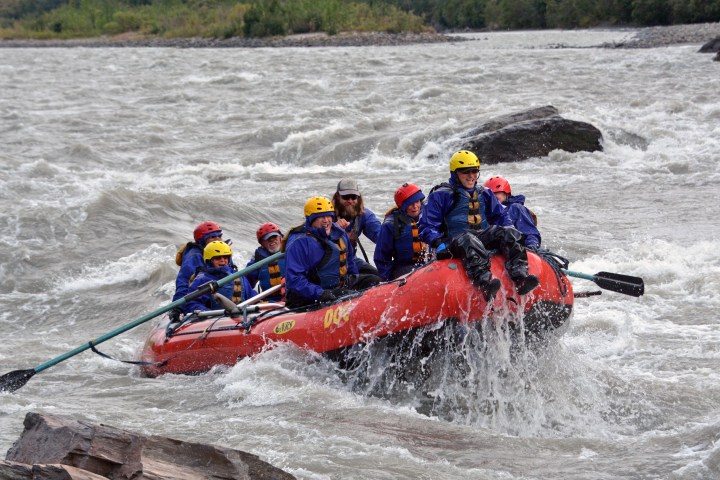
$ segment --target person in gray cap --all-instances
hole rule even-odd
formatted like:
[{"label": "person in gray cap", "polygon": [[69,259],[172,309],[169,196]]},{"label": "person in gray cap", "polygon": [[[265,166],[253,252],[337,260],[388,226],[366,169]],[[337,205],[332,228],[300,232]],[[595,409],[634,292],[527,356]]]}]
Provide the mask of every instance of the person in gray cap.
[{"label": "person in gray cap", "polygon": [[364,260],[356,256],[356,261],[360,273],[378,275],[377,269],[370,264],[366,253],[359,239],[360,234],[364,234],[371,242],[376,243],[378,239],[382,225],[373,212],[364,206],[363,198],[359,190],[357,181],[352,178],[344,178],[338,183],[336,192],[332,199],[337,219],[335,223],[346,231],[354,249],[360,249],[363,255]]}]

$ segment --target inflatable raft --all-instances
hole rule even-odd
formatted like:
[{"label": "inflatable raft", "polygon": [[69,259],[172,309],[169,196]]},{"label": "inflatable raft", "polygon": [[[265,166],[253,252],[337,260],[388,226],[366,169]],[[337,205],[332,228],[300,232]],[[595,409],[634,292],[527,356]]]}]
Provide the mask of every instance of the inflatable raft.
[{"label": "inflatable raft", "polygon": [[170,325],[166,318],[152,329],[141,351],[142,373],[148,376],[157,376],[165,373],[192,374],[204,372],[218,365],[234,365],[239,359],[256,354],[278,342],[291,342],[303,348],[341,359],[345,351],[380,338],[411,335],[423,328],[437,328],[438,324],[480,326],[479,322],[500,321],[526,332],[541,333],[558,329],[566,323],[572,314],[574,299],[572,287],[565,275],[535,254],[528,253],[529,273],[539,276],[540,285],[529,294],[520,297],[505,270],[503,256],[493,256],[491,270],[502,281],[502,287],[490,306],[470,282],[459,260],[452,259],[433,262],[401,278],[340,299],[332,304],[293,310],[278,307],[258,305],[251,307],[255,312],[233,318],[219,314],[212,316],[205,314],[188,316],[180,323]]}]

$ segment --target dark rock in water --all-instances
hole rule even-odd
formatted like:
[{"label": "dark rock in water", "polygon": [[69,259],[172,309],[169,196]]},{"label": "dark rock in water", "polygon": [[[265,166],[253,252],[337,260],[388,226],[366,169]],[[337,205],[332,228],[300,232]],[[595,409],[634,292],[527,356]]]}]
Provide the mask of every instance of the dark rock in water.
[{"label": "dark rock in water", "polygon": [[533,157],[542,157],[557,149],[573,152],[584,151],[602,151],[602,133],[595,127],[587,123],[565,119],[558,115],[558,110],[551,105],[496,118],[472,130],[461,137],[462,148],[471,151],[477,155],[483,163],[490,164],[518,161]]},{"label": "dark rock in water", "polygon": [[706,43],[700,48],[699,53],[713,53],[717,52],[720,53],[720,35],[714,39]]},{"label": "dark rock in water", "polygon": [[187,442],[156,436],[147,436],[104,425],[97,425],[65,417],[46,415],[31,412],[26,415],[24,422],[25,430],[8,452],[5,462],[0,462],[0,479],[70,479],[81,480],[104,479],[186,479],[291,479],[295,477],[261,460],[255,455],[237,450],[210,445]]}]

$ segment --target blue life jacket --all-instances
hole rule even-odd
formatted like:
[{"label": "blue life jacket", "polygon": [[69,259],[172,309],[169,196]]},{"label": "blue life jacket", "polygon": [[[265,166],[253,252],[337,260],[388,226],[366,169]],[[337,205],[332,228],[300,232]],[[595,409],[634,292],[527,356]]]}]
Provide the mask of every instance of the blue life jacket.
[{"label": "blue life jacket", "polygon": [[490,226],[485,216],[486,208],[482,192],[478,187],[474,188],[472,196],[463,188],[459,188],[447,183],[443,183],[432,189],[430,194],[437,190],[442,190],[451,192],[453,201],[450,209],[445,216],[443,228],[446,230],[446,237],[451,238],[467,230],[481,230]]}]

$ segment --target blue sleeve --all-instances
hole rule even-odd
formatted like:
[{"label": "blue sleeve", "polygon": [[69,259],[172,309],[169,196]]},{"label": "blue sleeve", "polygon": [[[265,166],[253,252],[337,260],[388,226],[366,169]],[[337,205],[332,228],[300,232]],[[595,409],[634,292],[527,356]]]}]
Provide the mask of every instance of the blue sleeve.
[{"label": "blue sleeve", "polygon": [[535,225],[533,220],[526,207],[519,204],[511,204],[508,208],[508,214],[515,228],[525,235],[525,247],[539,247],[541,242],[540,232]]},{"label": "blue sleeve", "polygon": [[199,252],[194,251],[189,253],[187,257],[183,259],[183,263],[176,278],[175,285],[175,292],[172,300],[175,301],[187,295],[191,290],[189,289],[191,276],[196,272],[197,268],[205,265]]},{"label": "blue sleeve", "polygon": [[287,248],[285,260],[285,268],[286,288],[308,300],[314,301],[318,300],[323,291],[321,287],[310,282],[307,275],[322,258],[324,252],[321,246],[313,239],[307,236],[299,236]]},{"label": "blue sleeve", "polygon": [[364,235],[374,243],[377,244],[378,238],[380,231],[381,227],[381,223],[376,216],[372,211],[366,208],[363,217],[363,223],[361,230]]},{"label": "blue sleeve", "polygon": [[[256,285],[258,281],[259,277],[259,270],[261,269],[257,269],[247,273],[245,276],[251,285]],[[249,267],[255,263],[255,256],[253,256],[248,262],[246,265],[246,268]]]},{"label": "blue sleeve", "polygon": [[487,188],[481,187],[484,198],[484,202],[486,206],[486,217],[491,225],[508,226],[513,226],[511,220],[508,215],[507,210],[497,199],[493,193]]},{"label": "blue sleeve", "polygon": [[252,286],[247,277],[244,276],[240,278],[244,279],[243,280],[243,300],[246,300],[250,298],[254,297],[258,295],[258,293]]},{"label": "blue sleeve", "polygon": [[394,226],[392,221],[386,221],[382,224],[374,255],[374,262],[379,274],[381,278],[386,281],[390,280],[390,276],[392,271],[392,263],[394,247]]},{"label": "blue sleeve", "polygon": [[452,192],[442,190],[438,190],[428,195],[426,202],[423,207],[418,224],[419,235],[422,241],[428,245],[433,246],[433,242],[444,237],[441,230],[444,223],[444,218],[452,203]]},{"label": "blue sleeve", "polygon": [[[210,293],[206,293],[188,302],[182,306],[183,312],[187,314],[198,310],[203,311],[210,310],[207,306],[210,302],[212,297]],[[211,280],[204,275],[199,275],[188,288],[188,293],[191,293],[197,290],[202,285]]]}]

